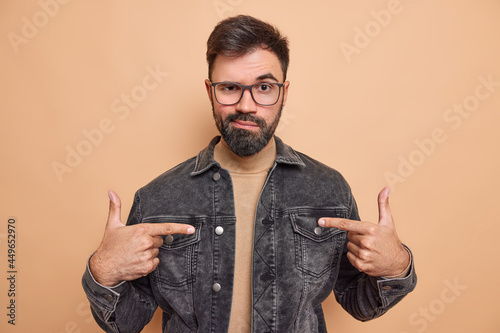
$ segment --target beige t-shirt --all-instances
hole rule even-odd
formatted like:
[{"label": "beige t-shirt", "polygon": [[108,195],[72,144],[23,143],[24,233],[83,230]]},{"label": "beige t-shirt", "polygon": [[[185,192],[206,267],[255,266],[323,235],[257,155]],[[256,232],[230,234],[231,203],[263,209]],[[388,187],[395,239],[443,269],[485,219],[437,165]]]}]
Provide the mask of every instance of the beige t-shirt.
[{"label": "beige t-shirt", "polygon": [[215,146],[214,159],[225,169],[229,171],[232,179],[235,203],[236,225],[235,266],[234,284],[229,331],[237,333],[251,332],[252,296],[251,276],[254,226],[256,209],[260,194],[266,179],[268,171],[272,166],[276,157],[276,145],[272,138],[272,144],[257,154],[252,156],[243,158],[236,155],[221,141]]}]

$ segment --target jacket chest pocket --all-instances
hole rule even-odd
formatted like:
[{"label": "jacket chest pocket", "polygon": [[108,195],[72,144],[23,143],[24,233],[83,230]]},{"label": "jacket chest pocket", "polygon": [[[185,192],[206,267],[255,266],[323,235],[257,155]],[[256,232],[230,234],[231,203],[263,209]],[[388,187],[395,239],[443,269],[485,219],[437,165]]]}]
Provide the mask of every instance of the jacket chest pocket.
[{"label": "jacket chest pocket", "polygon": [[165,284],[174,287],[179,287],[195,281],[196,273],[196,266],[198,253],[198,249],[201,237],[201,229],[206,219],[202,217],[159,216],[145,218],[142,222],[153,223],[174,223],[189,224],[195,226],[195,232],[192,234],[177,234],[160,236],[163,238],[163,243],[160,248],[158,256],[160,263],[156,269],[152,273],[152,278],[161,284]]},{"label": "jacket chest pocket", "polygon": [[296,267],[301,271],[316,278],[320,277],[339,265],[346,236],[346,232],[335,228],[324,228],[319,226],[317,222],[320,217],[340,217],[345,218],[347,214],[347,209],[341,208],[336,208],[329,210],[319,210],[309,209],[305,212],[291,213],[290,218],[294,234],[295,259]]}]

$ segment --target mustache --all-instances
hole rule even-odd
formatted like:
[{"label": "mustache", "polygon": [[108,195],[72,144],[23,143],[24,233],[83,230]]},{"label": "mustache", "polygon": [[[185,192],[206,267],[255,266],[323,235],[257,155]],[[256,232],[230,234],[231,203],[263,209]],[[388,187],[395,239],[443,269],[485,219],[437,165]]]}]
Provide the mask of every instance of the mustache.
[{"label": "mustache", "polygon": [[232,121],[238,120],[243,121],[250,121],[255,123],[261,128],[265,128],[266,124],[265,120],[261,118],[248,113],[233,113],[235,114],[231,114],[226,117],[225,122],[227,124]]}]

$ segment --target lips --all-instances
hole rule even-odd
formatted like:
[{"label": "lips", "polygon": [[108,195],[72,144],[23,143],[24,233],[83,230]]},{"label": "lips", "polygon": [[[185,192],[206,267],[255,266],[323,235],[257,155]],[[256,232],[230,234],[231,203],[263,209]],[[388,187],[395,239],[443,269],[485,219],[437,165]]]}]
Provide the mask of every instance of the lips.
[{"label": "lips", "polygon": [[232,120],[232,124],[236,127],[244,129],[248,129],[252,130],[259,129],[259,125],[254,122],[250,121],[245,121],[236,119],[238,120]]}]

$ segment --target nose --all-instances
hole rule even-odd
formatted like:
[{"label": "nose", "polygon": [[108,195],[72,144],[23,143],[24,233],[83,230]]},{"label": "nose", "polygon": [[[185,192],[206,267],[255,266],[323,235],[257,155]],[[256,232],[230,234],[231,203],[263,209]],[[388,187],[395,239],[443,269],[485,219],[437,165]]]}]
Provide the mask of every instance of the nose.
[{"label": "nose", "polygon": [[237,104],[236,107],[237,111],[244,113],[255,113],[257,110],[257,105],[253,99],[251,93],[249,89],[245,89],[242,96],[240,100]]}]

